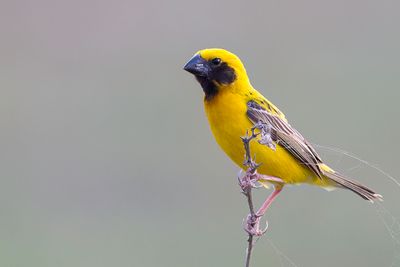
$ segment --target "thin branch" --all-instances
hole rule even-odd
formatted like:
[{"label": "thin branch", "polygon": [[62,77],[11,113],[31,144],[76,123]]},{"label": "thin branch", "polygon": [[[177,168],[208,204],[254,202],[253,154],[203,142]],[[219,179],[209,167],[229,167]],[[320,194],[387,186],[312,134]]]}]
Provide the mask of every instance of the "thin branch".
[{"label": "thin branch", "polygon": [[[251,174],[242,178],[249,180],[247,181],[241,181],[239,177],[239,183],[242,189],[242,193],[246,196],[250,213],[249,215],[250,219],[254,222],[257,215],[255,214],[253,201],[252,194],[252,185],[251,176],[255,174],[257,169],[260,165],[256,163],[253,159],[251,155],[250,146],[250,142],[260,134],[254,131],[260,127],[256,124],[251,130],[251,135],[247,132],[246,136],[241,138],[244,146],[245,152],[245,160],[243,164],[248,168],[246,172],[247,174]],[[248,243],[246,251],[245,267],[250,267],[250,263],[252,252],[254,245],[254,234],[248,232]]]}]

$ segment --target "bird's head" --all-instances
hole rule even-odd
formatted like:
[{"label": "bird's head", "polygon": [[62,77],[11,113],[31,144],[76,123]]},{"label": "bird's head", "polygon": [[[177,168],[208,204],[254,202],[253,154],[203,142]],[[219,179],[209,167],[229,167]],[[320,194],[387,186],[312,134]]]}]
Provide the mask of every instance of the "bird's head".
[{"label": "bird's head", "polygon": [[210,49],[204,49],[199,51],[188,61],[184,67],[185,70],[193,74],[202,87],[205,94],[205,100],[210,99],[220,91],[233,89],[235,84],[243,82],[248,82],[248,78],[244,66],[239,58],[234,54],[226,50],[217,48]]}]

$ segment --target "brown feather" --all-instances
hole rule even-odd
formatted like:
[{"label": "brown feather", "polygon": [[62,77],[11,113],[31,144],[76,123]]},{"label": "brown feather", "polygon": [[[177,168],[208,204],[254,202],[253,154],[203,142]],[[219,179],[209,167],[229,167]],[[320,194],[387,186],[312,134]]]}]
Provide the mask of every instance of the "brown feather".
[{"label": "brown feather", "polygon": [[333,181],[342,187],[350,190],[362,197],[362,198],[372,202],[375,200],[379,200],[381,201],[383,200],[382,196],[378,194],[371,189],[357,182],[351,180],[335,172],[324,171],[324,176],[325,176]]},{"label": "brown feather", "polygon": [[311,170],[319,177],[322,178],[323,173],[319,166],[322,161],[318,154],[299,132],[296,130],[285,120],[276,115],[270,113],[260,105],[254,101],[248,101],[248,107],[247,114],[250,120],[255,124],[261,122],[271,126],[276,143],[279,144],[287,150],[303,164],[307,166]]}]

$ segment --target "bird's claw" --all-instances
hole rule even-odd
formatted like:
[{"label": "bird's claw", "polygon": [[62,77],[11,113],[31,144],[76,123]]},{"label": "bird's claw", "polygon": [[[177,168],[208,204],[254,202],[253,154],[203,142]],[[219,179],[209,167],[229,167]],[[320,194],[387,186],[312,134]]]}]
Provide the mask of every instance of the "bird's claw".
[{"label": "bird's claw", "polygon": [[261,178],[259,174],[255,171],[250,171],[248,170],[242,177],[241,174],[241,170],[238,174],[238,182],[243,192],[247,190],[245,189],[252,188],[257,188],[261,186],[257,185],[257,181]]},{"label": "bird's claw", "polygon": [[244,230],[250,235],[259,237],[265,234],[268,228],[268,222],[266,222],[266,225],[264,229],[260,229],[260,222],[261,216],[259,216],[255,214],[249,214],[246,219],[246,222],[244,226]]}]

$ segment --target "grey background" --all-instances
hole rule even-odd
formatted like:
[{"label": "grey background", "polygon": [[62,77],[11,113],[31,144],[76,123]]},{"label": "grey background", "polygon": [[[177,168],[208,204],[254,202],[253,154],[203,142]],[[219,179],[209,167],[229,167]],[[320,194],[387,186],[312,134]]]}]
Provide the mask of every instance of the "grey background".
[{"label": "grey background", "polygon": [[[197,50],[207,47],[224,47],[238,54],[245,63],[253,85],[285,112],[291,123],[312,142],[347,149],[396,176],[400,170],[398,157],[400,64],[399,1],[315,1],[263,1],[247,3],[243,1],[49,1],[4,1],[0,2],[0,126],[0,266],[242,266],[246,238],[241,224],[248,211],[236,183],[237,167],[220,151],[210,133],[202,107],[202,91],[190,75],[182,71],[182,66]],[[268,214],[270,228],[268,234],[258,242],[254,254],[253,266],[295,266],[281,255],[286,255],[298,266],[390,266],[399,249],[382,222],[392,223],[389,215],[382,221],[376,212],[384,210],[382,206],[374,206],[343,190],[328,192],[312,186],[288,186]],[[399,187],[375,170],[336,153],[318,149],[331,165],[382,193],[385,197],[384,208],[399,217]],[[261,201],[269,192],[257,191],[257,200]],[[394,259],[394,266],[400,266],[399,260]],[[282,253],[275,251],[271,241]]]}]

